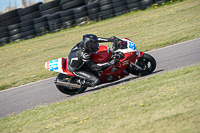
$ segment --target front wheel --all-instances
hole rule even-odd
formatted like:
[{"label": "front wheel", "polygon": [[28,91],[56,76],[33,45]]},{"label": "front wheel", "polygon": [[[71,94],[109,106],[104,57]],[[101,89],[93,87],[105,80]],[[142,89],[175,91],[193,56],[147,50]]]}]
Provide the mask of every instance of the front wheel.
[{"label": "front wheel", "polygon": [[151,55],[144,53],[144,55],[137,61],[136,65],[137,65],[142,68],[142,70],[138,70],[136,67],[132,66],[130,66],[127,68],[128,72],[129,72],[134,75],[140,75],[142,76],[150,74],[155,70],[156,66],[156,61]]},{"label": "front wheel", "polygon": [[[73,95],[77,94],[82,93],[87,89],[87,87],[79,88],[75,88],[69,87],[71,88],[64,86],[56,85],[57,89],[61,92],[68,95]],[[69,76],[63,74],[59,74],[56,79],[56,81],[59,80],[59,81],[70,82],[67,80],[65,80],[69,78]]]}]

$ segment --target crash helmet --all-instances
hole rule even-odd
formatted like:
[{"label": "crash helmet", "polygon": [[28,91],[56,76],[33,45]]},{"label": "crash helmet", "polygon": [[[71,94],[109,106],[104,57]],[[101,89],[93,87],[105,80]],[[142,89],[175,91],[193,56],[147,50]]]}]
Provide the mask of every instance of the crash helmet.
[{"label": "crash helmet", "polygon": [[83,46],[86,51],[93,52],[97,52],[99,50],[99,46],[98,37],[96,35],[92,34],[87,34],[83,36],[83,41],[82,39]]}]

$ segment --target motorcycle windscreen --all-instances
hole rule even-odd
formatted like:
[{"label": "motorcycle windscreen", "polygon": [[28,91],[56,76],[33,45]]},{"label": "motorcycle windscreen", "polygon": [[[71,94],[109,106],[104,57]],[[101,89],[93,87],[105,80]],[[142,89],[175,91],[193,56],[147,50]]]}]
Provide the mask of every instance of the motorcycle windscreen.
[{"label": "motorcycle windscreen", "polygon": [[124,53],[135,52],[136,50],[136,46],[134,42],[127,38],[121,40],[128,42],[127,43],[127,48],[123,49],[119,49],[115,51],[117,52],[119,51]]}]

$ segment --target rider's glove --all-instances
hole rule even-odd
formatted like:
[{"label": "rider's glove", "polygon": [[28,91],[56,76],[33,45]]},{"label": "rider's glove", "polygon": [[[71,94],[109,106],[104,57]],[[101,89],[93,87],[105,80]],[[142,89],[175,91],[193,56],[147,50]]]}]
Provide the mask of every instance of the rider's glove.
[{"label": "rider's glove", "polygon": [[114,50],[126,48],[127,46],[127,42],[120,39],[114,36],[112,38],[111,36],[111,41],[113,45],[113,48]]},{"label": "rider's glove", "polygon": [[111,36],[111,42],[115,44],[116,46],[119,42],[119,39],[117,37],[113,36],[112,38]]},{"label": "rider's glove", "polygon": [[110,38],[110,39],[112,43],[113,47],[112,47],[114,51],[118,49],[118,47],[119,39],[116,37],[114,36]]}]

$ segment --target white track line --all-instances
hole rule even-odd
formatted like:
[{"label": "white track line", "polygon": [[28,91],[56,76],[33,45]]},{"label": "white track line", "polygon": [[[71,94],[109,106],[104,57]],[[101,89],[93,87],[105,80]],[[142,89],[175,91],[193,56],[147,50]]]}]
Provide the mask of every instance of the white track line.
[{"label": "white track line", "polygon": [[53,79],[55,79],[55,77],[50,77],[52,78],[49,78],[41,80],[34,82],[33,82],[23,85],[17,87],[11,88],[4,90],[0,91],[0,93],[3,92],[9,91],[14,89],[19,88],[25,86],[31,85],[34,84],[48,80]]}]

